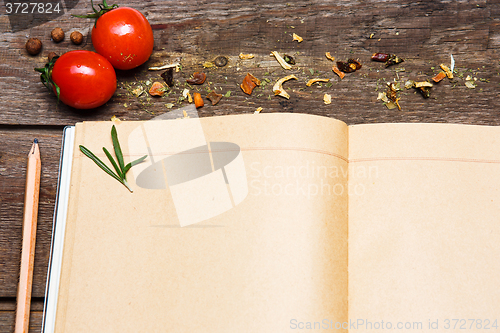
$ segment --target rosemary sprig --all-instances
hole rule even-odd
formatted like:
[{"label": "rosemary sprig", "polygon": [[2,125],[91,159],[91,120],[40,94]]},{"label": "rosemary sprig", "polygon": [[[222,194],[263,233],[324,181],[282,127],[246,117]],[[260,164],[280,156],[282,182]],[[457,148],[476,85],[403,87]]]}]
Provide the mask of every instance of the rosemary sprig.
[{"label": "rosemary sprig", "polygon": [[113,125],[111,130],[111,134],[113,145],[114,151],[118,162],[116,162],[109,152],[105,147],[102,148],[105,154],[111,163],[116,173],[112,171],[109,167],[88,149],[82,145],[79,145],[80,151],[96,163],[101,169],[124,185],[130,192],[134,192],[133,191],[128,184],[126,178],[126,174],[130,169],[132,167],[143,161],[147,158],[147,154],[142,157],[125,165],[124,162],[123,156],[119,142],[115,125]]}]

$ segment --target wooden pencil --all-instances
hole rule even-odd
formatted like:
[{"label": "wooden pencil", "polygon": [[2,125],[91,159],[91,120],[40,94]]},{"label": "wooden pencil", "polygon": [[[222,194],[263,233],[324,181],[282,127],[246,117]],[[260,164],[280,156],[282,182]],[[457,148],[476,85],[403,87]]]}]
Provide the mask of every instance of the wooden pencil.
[{"label": "wooden pencil", "polygon": [[28,155],[28,161],[26,175],[25,200],[24,205],[23,232],[21,261],[19,285],[18,286],[16,315],[15,326],[15,333],[27,333],[29,329],[29,322],[33,273],[37,220],[39,195],[41,166],[41,161],[39,149],[38,140],[35,139]]}]

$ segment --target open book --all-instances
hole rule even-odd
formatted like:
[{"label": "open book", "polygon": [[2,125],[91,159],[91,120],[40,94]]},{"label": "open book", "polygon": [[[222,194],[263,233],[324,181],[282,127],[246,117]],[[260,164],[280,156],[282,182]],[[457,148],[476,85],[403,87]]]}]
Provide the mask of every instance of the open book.
[{"label": "open book", "polygon": [[500,127],[441,124],[381,124],[349,126],[338,120],[310,115],[273,113],[119,123],[116,127],[126,163],[145,154],[149,157],[126,174],[133,193],[101,170],[77,149],[82,144],[106,162],[102,147],[112,151],[111,122],[84,122],[67,131],[63,156],[62,181],[60,185],[45,318],[45,332],[323,332],[456,331],[479,332],[497,330],[500,324]]}]

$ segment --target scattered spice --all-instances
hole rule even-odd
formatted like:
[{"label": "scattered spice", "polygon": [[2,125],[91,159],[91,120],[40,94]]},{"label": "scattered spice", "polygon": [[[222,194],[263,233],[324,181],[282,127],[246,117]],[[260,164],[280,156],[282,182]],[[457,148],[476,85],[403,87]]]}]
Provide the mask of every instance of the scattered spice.
[{"label": "scattered spice", "polygon": [[325,54],[326,58],[327,58],[332,61],[335,61],[335,58],[332,56],[331,56],[330,52],[326,52]]},{"label": "scattered spice", "polygon": [[432,83],[425,81],[421,82],[416,82],[414,83],[414,87],[422,94],[424,98],[429,98],[431,89],[433,87]]},{"label": "scattered spice", "polygon": [[54,52],[50,52],[47,57],[49,62],[51,62],[54,57],[58,57],[58,55]]},{"label": "scattered spice", "polygon": [[115,124],[118,125],[122,122],[121,121],[118,117],[115,116],[117,115],[113,115],[110,120]]},{"label": "scattered spice", "polygon": [[470,89],[475,89],[476,85],[476,78],[473,78],[469,75],[468,75],[465,80],[465,86]]},{"label": "scattered spice", "polygon": [[442,71],[437,74],[437,75],[432,78],[433,81],[437,83],[439,82],[446,77],[446,76],[445,72]]},{"label": "scattered spice", "polygon": [[371,57],[372,60],[379,62],[385,62],[389,60],[390,55],[385,53],[373,53]]},{"label": "scattered spice", "polygon": [[193,101],[193,100],[190,93],[189,94],[189,90],[186,88],[185,88],[182,93],[183,98],[185,99],[187,98],[189,103],[192,103]]},{"label": "scattered spice", "polygon": [[252,74],[248,73],[247,74],[243,80],[242,84],[240,86],[244,93],[251,95],[251,94],[253,90],[256,86],[260,86],[261,83],[259,79],[255,78]]},{"label": "scattered spice", "polygon": [[168,64],[160,66],[153,67],[149,67],[148,70],[159,71],[157,70],[162,70],[170,68],[176,68],[176,72],[180,71],[179,70],[180,65],[179,63],[176,63],[172,64]]},{"label": "scattered spice", "polygon": [[228,61],[228,57],[224,56],[218,56],[214,61],[214,62],[217,67],[223,67],[227,65]]},{"label": "scattered spice", "polygon": [[395,85],[394,82],[392,82],[388,84],[388,89],[386,93],[387,98],[391,101],[397,106],[400,111],[401,109],[401,108],[398,101],[401,99],[399,97],[398,99],[397,92],[398,90]]},{"label": "scattered spice", "polygon": [[271,53],[276,59],[284,69],[288,69],[288,70],[292,68],[292,66],[290,64],[286,63],[286,61],[280,56],[278,52],[274,51],[271,52]]},{"label": "scattered spice", "polygon": [[212,105],[216,105],[221,99],[222,98],[222,94],[219,94],[214,91],[212,91],[205,97],[211,101]]},{"label": "scattered spice", "polygon": [[381,62],[385,62],[385,66],[387,67],[404,62],[404,59],[400,58],[397,56],[393,54],[381,53],[373,53],[371,57],[372,60],[375,61]]},{"label": "scattered spice", "polygon": [[207,61],[203,63],[203,67],[206,68],[211,68],[215,66],[213,62]]},{"label": "scattered spice", "polygon": [[57,27],[52,30],[51,35],[52,40],[57,43],[62,41],[63,40],[65,35],[63,30],[59,27]]},{"label": "scattered spice", "polygon": [[295,33],[293,33],[293,41],[298,41],[298,43],[302,42],[303,40],[304,39]]},{"label": "scattered spice", "polygon": [[352,59],[348,59],[348,61],[346,62],[337,61],[337,68],[341,71],[345,73],[350,73],[355,72],[355,71],[360,69],[362,66],[358,60]]},{"label": "scattered spice", "polygon": [[35,38],[30,38],[27,42],[25,46],[27,51],[30,55],[36,55],[41,52],[42,47],[42,43],[39,39]]},{"label": "scattered spice", "polygon": [[73,31],[70,35],[70,40],[76,45],[80,45],[83,41],[83,35],[78,31]]},{"label": "scattered spice", "polygon": [[173,67],[171,67],[166,70],[166,71],[161,74],[161,76],[167,85],[167,86],[172,87],[174,86],[173,75]]},{"label": "scattered spice", "polygon": [[264,109],[262,107],[258,107],[254,112],[254,114],[258,114]]},{"label": "scattered spice", "polygon": [[196,108],[199,108],[204,106],[204,103],[200,93],[196,92],[193,93],[194,103]]},{"label": "scattered spice", "polygon": [[134,94],[137,97],[141,96],[144,92],[145,91],[141,88],[143,87],[139,87],[131,91],[133,95]]},{"label": "scattered spice", "polygon": [[287,63],[291,65],[295,65],[296,63],[293,57],[289,55],[285,54],[284,54],[283,58],[285,61]]},{"label": "scattered spice", "polygon": [[449,79],[453,79],[453,73],[446,65],[442,64],[440,64],[440,68],[444,71]]},{"label": "scattered spice", "polygon": [[[166,89],[165,89],[164,85],[160,82],[154,82],[149,91],[150,95],[155,96],[163,96],[164,93]],[[136,96],[138,96],[142,93],[138,93],[140,94]]]},{"label": "scattered spice", "polygon": [[318,78],[314,79],[310,79],[306,84],[307,87],[308,85],[308,87],[317,82],[327,82],[325,83],[329,82],[329,79],[323,79]]},{"label": "scattered spice", "polygon": [[336,73],[340,78],[341,79],[343,79],[345,75],[342,71],[341,71],[335,66],[333,66],[332,69],[332,71]]},{"label": "scattered spice", "polygon": [[331,104],[331,96],[332,95],[328,94],[325,93],[323,98],[324,104],[329,105],[327,104]]},{"label": "scattered spice", "polygon": [[291,98],[290,97],[290,95],[283,89],[282,84],[287,81],[292,79],[296,79],[298,78],[294,75],[290,75],[280,79],[274,84],[273,89],[274,94],[277,95],[281,96],[287,99]]},{"label": "scattered spice", "polygon": [[196,72],[194,73],[193,74],[193,78],[187,79],[186,82],[192,85],[200,85],[204,83],[206,79],[206,74],[202,72]]},{"label": "scattered spice", "polygon": [[404,62],[404,59],[397,57],[399,56],[393,55],[391,54],[385,64],[385,66],[386,68],[390,66]]},{"label": "scattered spice", "polygon": [[246,54],[240,53],[239,56],[240,59],[245,60],[254,58],[254,54]]}]

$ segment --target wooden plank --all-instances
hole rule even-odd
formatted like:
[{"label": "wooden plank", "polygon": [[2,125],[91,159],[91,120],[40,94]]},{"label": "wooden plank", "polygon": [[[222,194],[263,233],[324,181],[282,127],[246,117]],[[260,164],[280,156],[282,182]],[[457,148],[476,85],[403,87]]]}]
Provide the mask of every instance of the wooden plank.
[{"label": "wooden plank", "polygon": [[[231,57],[230,65],[224,68],[205,69],[209,77],[210,86],[232,91],[231,97],[223,100],[216,106],[207,105],[200,110],[201,116],[252,112],[261,105],[265,112],[305,112],[337,118],[352,123],[389,121],[464,122],[479,124],[499,124],[497,94],[500,66],[494,59],[499,59],[498,1],[469,1],[404,3],[400,1],[375,2],[368,6],[356,1],[331,2],[312,5],[305,1],[296,0],[273,5],[262,1],[244,1],[235,6],[228,1],[214,3],[189,1],[182,2],[162,1],[152,6],[137,0],[130,0],[123,3],[145,12],[155,30],[155,50],[148,64],[132,71],[118,73],[119,87],[113,98],[107,105],[90,112],[76,111],[56,103],[41,84],[32,68],[43,65],[46,55],[53,50],[59,53],[77,48],[92,49],[89,37],[90,21],[70,17],[69,13],[28,31],[6,32],[0,43],[0,72],[4,78],[0,83],[3,103],[0,107],[0,124],[39,124],[66,125],[82,120],[105,120],[115,115],[127,120],[148,119],[168,111],[164,104],[176,102],[183,88],[183,82],[194,71],[203,70],[202,64],[220,54]],[[403,65],[405,71],[399,78],[427,79],[420,73],[432,74],[431,68],[442,62],[449,63],[449,55],[454,54],[459,68],[476,70],[475,76],[489,82],[480,82],[476,89],[467,89],[459,78],[453,83],[443,83],[434,89],[432,99],[426,100],[412,94],[403,97],[404,111],[388,110],[376,100],[377,81],[398,78],[393,71],[369,60],[372,52],[393,52],[407,59]],[[296,56],[297,69],[293,71],[301,81],[286,83],[293,91],[290,101],[272,95],[271,84],[247,97],[238,87],[247,72],[272,81],[287,74],[268,54],[273,49]],[[180,85],[168,97],[148,98],[146,93],[138,99],[123,88],[134,82],[159,80],[158,73],[147,71],[149,65],[173,60],[181,57],[183,71],[175,76]],[[341,83],[331,70],[331,64],[323,55],[327,50],[339,59],[358,58],[364,65],[360,72],[348,75]],[[68,39],[56,45],[49,40],[49,33],[55,25],[67,30],[78,28],[88,36],[82,47],[72,46]],[[40,37],[46,46],[40,56],[30,57],[23,51],[26,35]],[[333,79],[333,87],[303,89],[303,82],[310,78],[309,68],[318,72],[314,75]],[[243,62],[236,59],[240,52],[251,52],[257,55],[254,61]],[[87,3],[81,2],[70,13],[80,14],[88,12]],[[334,95],[333,103],[327,107],[321,102],[324,92]],[[305,39],[302,43],[293,42],[291,36],[294,31]],[[9,21],[4,18],[0,22],[2,30],[9,31]],[[445,88],[455,84],[455,89]]]},{"label": "wooden plank", "polygon": [[42,128],[36,129],[24,129],[20,130],[0,129],[0,266],[0,297],[16,297],[17,285],[19,276],[23,210],[26,164],[26,160],[33,138],[39,139],[42,162],[41,189],[40,194],[37,233],[37,241],[35,251],[35,260],[32,295],[34,297],[44,297],[47,268],[50,249],[53,210],[56,193],[59,159],[62,136],[62,129],[47,130]]},{"label": "wooden plank", "polygon": [[[14,332],[14,328],[15,310],[5,311],[0,310],[0,332]],[[29,333],[37,332],[41,332],[41,328],[43,316],[43,311],[37,310],[39,311],[31,311],[30,316]]]}]

